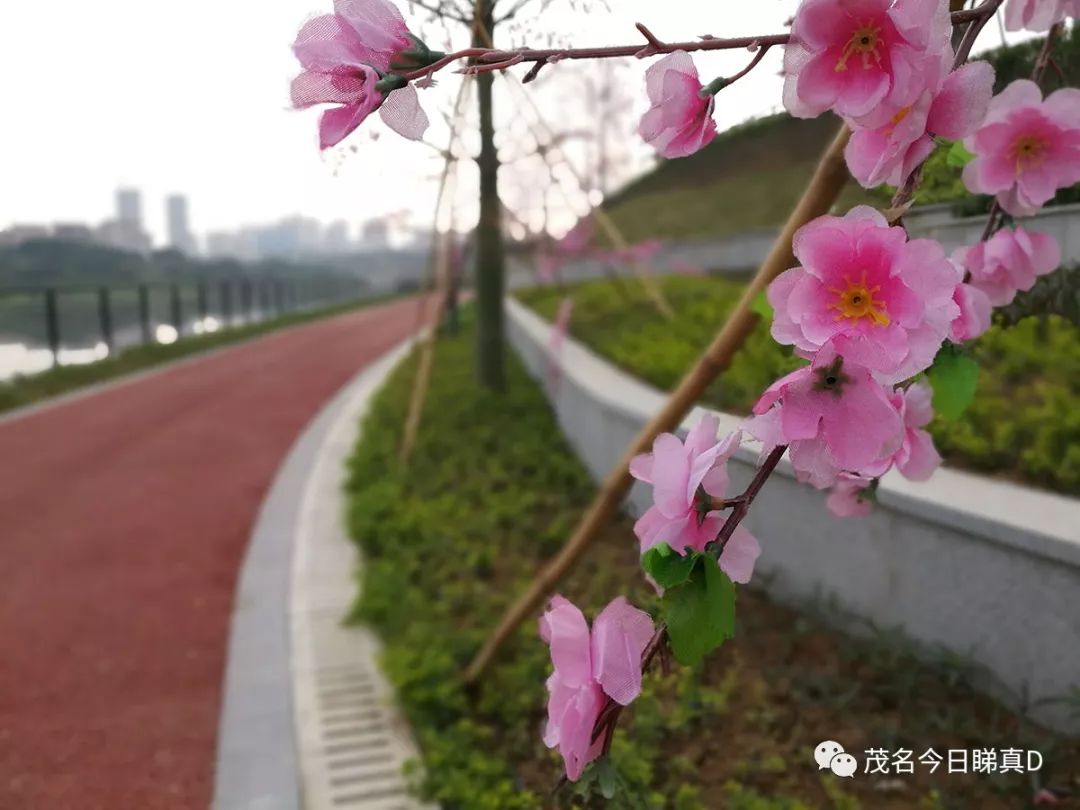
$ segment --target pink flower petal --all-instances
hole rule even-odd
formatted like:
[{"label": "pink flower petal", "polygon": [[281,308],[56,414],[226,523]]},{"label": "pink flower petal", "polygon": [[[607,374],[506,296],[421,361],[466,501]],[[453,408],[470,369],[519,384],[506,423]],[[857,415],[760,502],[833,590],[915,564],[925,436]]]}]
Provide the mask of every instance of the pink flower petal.
[{"label": "pink flower petal", "polygon": [[368,50],[367,62],[380,71],[387,71],[396,54],[411,44],[408,35],[408,29],[401,14],[394,5],[386,0],[334,0],[335,12],[348,23]]},{"label": "pink flower petal", "polygon": [[762,550],[756,538],[740,524],[735,530],[725,546],[719,560],[720,567],[734,583],[745,584],[751,580],[756,562]]},{"label": "pink flower petal", "polygon": [[976,129],[985,118],[992,95],[994,78],[994,70],[989,63],[981,61],[967,63],[949,75],[945,80],[931,107],[927,123],[928,130],[936,135],[955,140],[964,138]]},{"label": "pink flower petal", "polygon": [[419,103],[418,95],[412,84],[389,93],[380,110],[380,116],[386,125],[399,134],[406,138],[413,140],[418,140],[422,137],[428,126],[429,120]]},{"label": "pink flower petal", "polygon": [[681,550],[686,543],[681,541],[691,519],[688,515],[671,518],[664,515],[657,507],[652,506],[635,522],[634,531],[640,542],[640,549],[642,553],[661,543],[665,543],[677,551]]},{"label": "pink flower petal", "polygon": [[632,606],[622,597],[617,597],[594,619],[592,635],[592,654],[595,678],[609,697],[621,705],[629,705],[641,691],[641,664],[642,654],[654,632],[653,621],[647,613]]},{"label": "pink flower petal", "polygon": [[904,404],[904,425],[910,428],[920,428],[926,426],[932,421],[934,414],[932,403],[933,392],[931,386],[924,382],[916,382],[911,385],[903,392]]},{"label": "pink flower petal", "polygon": [[688,433],[684,447],[687,454],[691,456],[700,455],[716,445],[719,428],[719,421],[717,415],[712,413],[706,413]]},{"label": "pink flower petal", "polygon": [[654,440],[653,451],[654,499],[657,507],[666,517],[675,518],[686,513],[689,506],[686,492],[690,469],[690,461],[681,441],[672,434],[662,434]]},{"label": "pink flower petal", "polygon": [[861,495],[871,482],[868,478],[842,473],[826,499],[826,505],[830,512],[838,517],[849,517],[864,516],[872,512],[872,503]]},{"label": "pink flower petal", "polygon": [[641,454],[634,457],[631,462],[629,470],[631,474],[635,479],[648,483],[652,483],[652,478],[653,458],[652,454]]},{"label": "pink flower petal", "polygon": [[359,127],[372,111],[367,105],[355,104],[326,110],[321,116],[319,125],[320,141],[320,148],[325,149],[335,146]]},{"label": "pink flower petal", "polygon": [[323,15],[309,20],[301,29],[293,46],[294,54],[306,70],[325,73],[338,73],[368,64],[369,52],[351,27],[341,18],[335,15]]},{"label": "pink flower petal", "polygon": [[592,681],[592,670],[589,629],[583,613],[564,597],[555,596],[540,621],[540,636],[550,645],[551,659],[561,683],[571,687],[577,687]]},{"label": "pink flower petal", "polygon": [[916,481],[924,481],[930,478],[933,473],[941,464],[941,457],[935,447],[931,436],[925,430],[908,430],[905,445],[905,458],[897,460],[897,467],[906,478]]}]

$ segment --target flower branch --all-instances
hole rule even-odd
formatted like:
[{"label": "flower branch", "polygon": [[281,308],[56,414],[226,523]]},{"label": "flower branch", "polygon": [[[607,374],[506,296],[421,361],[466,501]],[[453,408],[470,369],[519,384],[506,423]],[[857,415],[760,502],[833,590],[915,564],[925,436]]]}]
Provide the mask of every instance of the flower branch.
[{"label": "flower branch", "polygon": [[[706,545],[704,556],[717,564],[736,530],[748,514],[751,506],[787,450],[787,446],[778,446],[771,450],[757,469],[751,481],[742,493],[732,499],[722,499],[706,496],[710,505],[716,509],[734,508],[715,538]],[[624,706],[609,696],[595,721],[591,739],[593,743],[602,739],[601,752],[605,756],[608,752]],[[670,638],[667,624],[660,624],[649,640],[641,656],[641,673],[646,673],[657,656],[669,653]]]},{"label": "flower branch", "polygon": [[[472,47],[449,53],[431,64],[401,75],[410,81],[426,77],[460,60],[471,60],[475,63],[466,70],[470,75],[481,72],[502,70],[525,61],[548,64],[563,60],[619,58],[642,58],[681,51],[689,53],[741,49],[759,49],[763,51],[774,45],[787,45],[792,37],[787,33],[728,38],[705,35],[696,40],[665,43],[641,22],[635,26],[647,42],[644,46],[638,44],[594,47],[535,49],[526,48],[510,50]],[[978,7],[951,13],[951,21],[954,26],[972,22],[985,24],[1004,0],[985,0]],[[729,83],[741,77],[761,61],[762,53],[752,61],[747,70],[730,79]],[[539,68],[534,67],[532,73],[533,79]]]}]

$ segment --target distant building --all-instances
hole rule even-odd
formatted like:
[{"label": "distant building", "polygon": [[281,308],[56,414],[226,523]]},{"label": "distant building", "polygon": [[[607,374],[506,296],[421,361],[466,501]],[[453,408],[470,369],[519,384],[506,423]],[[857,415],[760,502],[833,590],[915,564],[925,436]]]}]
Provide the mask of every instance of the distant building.
[{"label": "distant building", "polygon": [[348,252],[352,247],[348,223],[342,220],[338,220],[329,225],[324,232],[322,242],[322,252],[334,255]]},{"label": "distant building", "polygon": [[295,216],[280,221],[273,225],[251,229],[254,233],[256,249],[258,258],[291,258],[318,253],[322,245],[322,227],[317,220]]},{"label": "distant building", "polygon": [[152,247],[151,239],[135,221],[122,219],[105,221],[97,228],[97,239],[102,243],[118,249],[144,254],[149,253]]},{"label": "distant building", "polygon": [[122,222],[133,223],[141,230],[142,226],[142,216],[141,193],[136,189],[119,189],[116,193],[116,219]]},{"label": "distant building", "polygon": [[361,239],[362,247],[369,250],[385,249],[389,243],[389,223],[384,219],[373,219],[364,223],[362,227],[362,234]]},{"label": "distant building", "polygon": [[210,232],[206,237],[206,252],[208,257],[214,259],[233,259],[246,261],[258,258],[255,241],[255,234],[250,228],[239,232],[225,231]]},{"label": "distant building", "polygon": [[16,247],[30,240],[47,238],[52,234],[47,226],[37,225],[15,224],[0,232],[0,246],[7,246]]},{"label": "distant building", "polygon": [[190,229],[188,214],[188,202],[186,197],[182,195],[170,195],[166,201],[166,211],[169,246],[185,254],[192,255],[196,252],[196,244]]},{"label": "distant building", "polygon": [[152,241],[143,227],[141,193],[138,189],[123,188],[117,190],[115,195],[116,211],[116,218],[102,223],[97,229],[97,240],[105,244],[123,250],[146,254],[152,249]]},{"label": "distant building", "polygon": [[72,242],[88,243],[92,243],[96,241],[96,236],[92,228],[82,223],[57,223],[53,228],[52,235],[54,238]]}]

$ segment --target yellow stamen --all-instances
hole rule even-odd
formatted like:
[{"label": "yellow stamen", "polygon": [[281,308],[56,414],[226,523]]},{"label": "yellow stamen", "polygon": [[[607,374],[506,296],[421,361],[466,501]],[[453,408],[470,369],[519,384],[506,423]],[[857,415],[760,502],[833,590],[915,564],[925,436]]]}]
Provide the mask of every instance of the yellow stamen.
[{"label": "yellow stamen", "polygon": [[1015,162],[1016,171],[1018,175],[1029,169],[1035,168],[1042,164],[1047,157],[1048,145],[1044,139],[1030,135],[1024,135],[1017,138],[1011,146],[1011,154]]},{"label": "yellow stamen", "polygon": [[868,70],[871,66],[871,60],[880,67],[882,58],[879,49],[881,45],[880,35],[881,27],[873,25],[872,21],[868,21],[854,31],[834,69],[837,73],[847,70],[847,61],[854,55],[861,55],[863,68]]},{"label": "yellow stamen", "polygon": [[874,296],[881,290],[881,285],[867,286],[866,274],[864,270],[859,282],[852,282],[848,276],[844,276],[845,287],[830,287],[829,291],[838,295],[838,300],[829,304],[828,308],[838,310],[835,320],[851,319],[851,326],[855,326],[864,318],[869,319],[873,326],[887,326],[892,322],[887,313],[885,301]]},{"label": "yellow stamen", "polygon": [[900,109],[890,120],[884,131],[886,135],[891,135],[897,126],[905,120],[912,111],[912,106],[908,106]]}]

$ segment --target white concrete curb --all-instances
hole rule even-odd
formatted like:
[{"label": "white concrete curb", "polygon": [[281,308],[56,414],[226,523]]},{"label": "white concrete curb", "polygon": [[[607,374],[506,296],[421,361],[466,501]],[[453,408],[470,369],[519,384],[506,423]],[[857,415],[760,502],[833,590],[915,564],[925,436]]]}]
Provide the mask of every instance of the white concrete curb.
[{"label": "white concrete curb", "polygon": [[[891,472],[881,483],[878,509],[867,518],[838,520],[825,511],[823,494],[797,482],[785,458],[746,521],[762,542],[761,579],[775,596],[795,602],[829,596],[844,610],[883,627],[899,627],[913,640],[935,650],[942,648],[980,663],[1000,682],[986,687],[1017,703],[1061,698],[1080,684],[1080,501],[951,469],[940,469],[929,482],[917,485]],[[560,365],[559,385],[546,388],[565,434],[596,480],[601,480],[666,397],[662,392],[625,373],[571,338],[554,358],[548,345],[552,326],[516,300],[506,300],[508,336],[534,377],[544,382],[551,363]],[[1063,704],[1042,704],[1030,712],[1034,718],[1058,728],[1080,732],[1080,719]],[[746,445],[738,453],[731,474],[735,488],[749,481],[759,452]],[[649,502],[649,492],[639,484],[627,501],[631,512],[639,515]],[[734,415],[720,413],[721,431],[734,430],[743,421]],[[683,423],[683,431],[696,423],[704,411],[699,408]]]},{"label": "white concrete curb", "polygon": [[392,694],[376,667],[377,644],[367,631],[343,627],[341,623],[356,594],[356,555],[344,528],[345,496],[342,488],[346,461],[358,437],[360,420],[371,398],[412,345],[408,340],[366,367],[310,423],[290,451],[262,505],[239,578],[231,631],[219,734],[214,803],[215,810],[319,810],[333,806],[380,809],[413,807],[401,775],[401,763],[415,755],[408,733],[393,709]]}]

